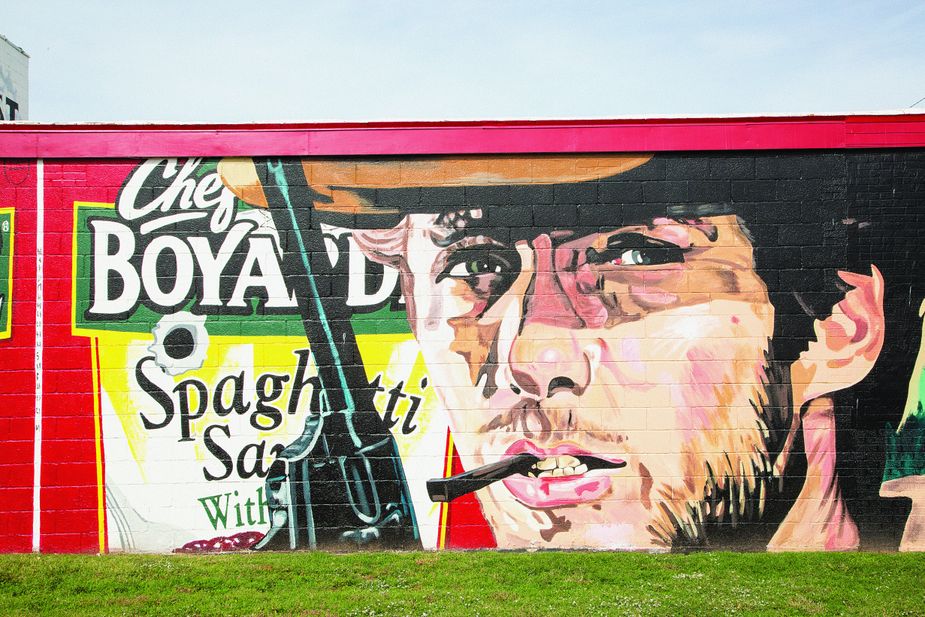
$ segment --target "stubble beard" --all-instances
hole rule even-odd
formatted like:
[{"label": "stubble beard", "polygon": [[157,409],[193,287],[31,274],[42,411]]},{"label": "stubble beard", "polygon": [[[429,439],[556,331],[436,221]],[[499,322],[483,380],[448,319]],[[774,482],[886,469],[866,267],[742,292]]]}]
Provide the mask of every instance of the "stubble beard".
[{"label": "stubble beard", "polygon": [[[708,544],[708,529],[712,524],[738,524],[759,519],[773,485],[772,450],[774,446],[767,422],[767,408],[776,408],[780,390],[775,383],[740,384],[733,398],[741,404],[715,407],[706,424],[688,426],[678,431],[688,434],[677,454],[678,474],[659,467],[658,461],[647,464],[647,453],[633,450],[632,438],[621,432],[604,430],[584,421],[581,408],[544,409],[537,401],[523,400],[496,415],[480,430],[502,436],[502,444],[525,438],[539,445],[571,442],[602,453],[624,453],[629,466],[612,474],[613,489],[598,502],[535,509],[520,502],[499,482],[475,494],[501,548],[612,548],[658,550],[700,547]],[[499,446],[492,444],[493,456],[476,447],[471,450],[482,464],[498,459]],[[624,483],[619,507],[614,501],[617,484]],[[730,397],[729,386],[715,386],[727,389],[716,397]],[[769,368],[758,373],[774,375]]]}]

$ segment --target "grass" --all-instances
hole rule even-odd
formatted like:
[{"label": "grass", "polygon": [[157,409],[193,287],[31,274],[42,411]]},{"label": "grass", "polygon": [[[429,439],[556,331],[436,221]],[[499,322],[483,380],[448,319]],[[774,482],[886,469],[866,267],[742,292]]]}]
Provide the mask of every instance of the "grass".
[{"label": "grass", "polygon": [[925,614],[925,555],[876,553],[822,554],[699,553],[684,555],[555,552],[539,553],[482,552],[327,554],[329,553],[235,554],[209,556],[134,556],[0,555],[0,614],[7,615],[240,615],[336,615],[359,616],[390,615],[703,615],[733,614],[772,615],[920,615]]}]

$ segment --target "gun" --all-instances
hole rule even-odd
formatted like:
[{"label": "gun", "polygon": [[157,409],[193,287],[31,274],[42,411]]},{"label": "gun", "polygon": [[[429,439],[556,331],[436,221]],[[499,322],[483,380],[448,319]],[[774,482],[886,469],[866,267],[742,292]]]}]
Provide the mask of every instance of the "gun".
[{"label": "gun", "polygon": [[273,219],[286,252],[284,266],[297,294],[300,311],[321,386],[320,406],[309,413],[302,434],[278,454],[265,480],[271,527],[265,537],[253,547],[257,550],[336,549],[351,545],[380,548],[420,548],[419,533],[402,465],[393,436],[376,411],[373,400],[376,390],[367,380],[345,302],[321,290],[335,275],[327,255],[320,223],[312,220],[314,201],[319,198],[308,186],[298,161],[287,163],[280,159],[254,159]]}]

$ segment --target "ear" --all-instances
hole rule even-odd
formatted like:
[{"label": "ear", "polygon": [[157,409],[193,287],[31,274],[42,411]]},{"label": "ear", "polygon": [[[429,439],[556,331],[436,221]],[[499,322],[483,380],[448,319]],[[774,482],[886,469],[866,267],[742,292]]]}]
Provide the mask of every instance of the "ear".
[{"label": "ear", "polygon": [[793,402],[795,408],[802,408],[805,403],[820,396],[850,387],[860,382],[871,370],[879,355],[884,341],[883,278],[876,266],[871,266],[871,276],[839,271],[839,277],[854,288],[846,293],[845,298],[834,306],[831,315],[825,319],[814,323],[815,339],[791,367],[791,380],[793,387]]},{"label": "ear", "polygon": [[397,267],[405,250],[408,230],[407,225],[406,219],[394,228],[373,230],[357,229],[352,231],[352,238],[365,255],[372,261],[388,266]]}]

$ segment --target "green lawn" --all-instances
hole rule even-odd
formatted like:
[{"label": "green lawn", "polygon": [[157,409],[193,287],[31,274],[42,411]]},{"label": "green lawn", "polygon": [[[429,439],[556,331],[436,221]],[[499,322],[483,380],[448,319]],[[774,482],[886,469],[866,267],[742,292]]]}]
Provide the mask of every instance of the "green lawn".
[{"label": "green lawn", "polygon": [[0,555],[0,614],[197,615],[257,614],[338,615],[551,615],[562,617],[585,615],[638,615],[794,614],[925,615],[925,554],[765,554],[701,553],[685,555],[656,555],[625,553],[588,553],[420,552],[335,554],[318,553],[236,554],[209,556],[100,556]]}]

